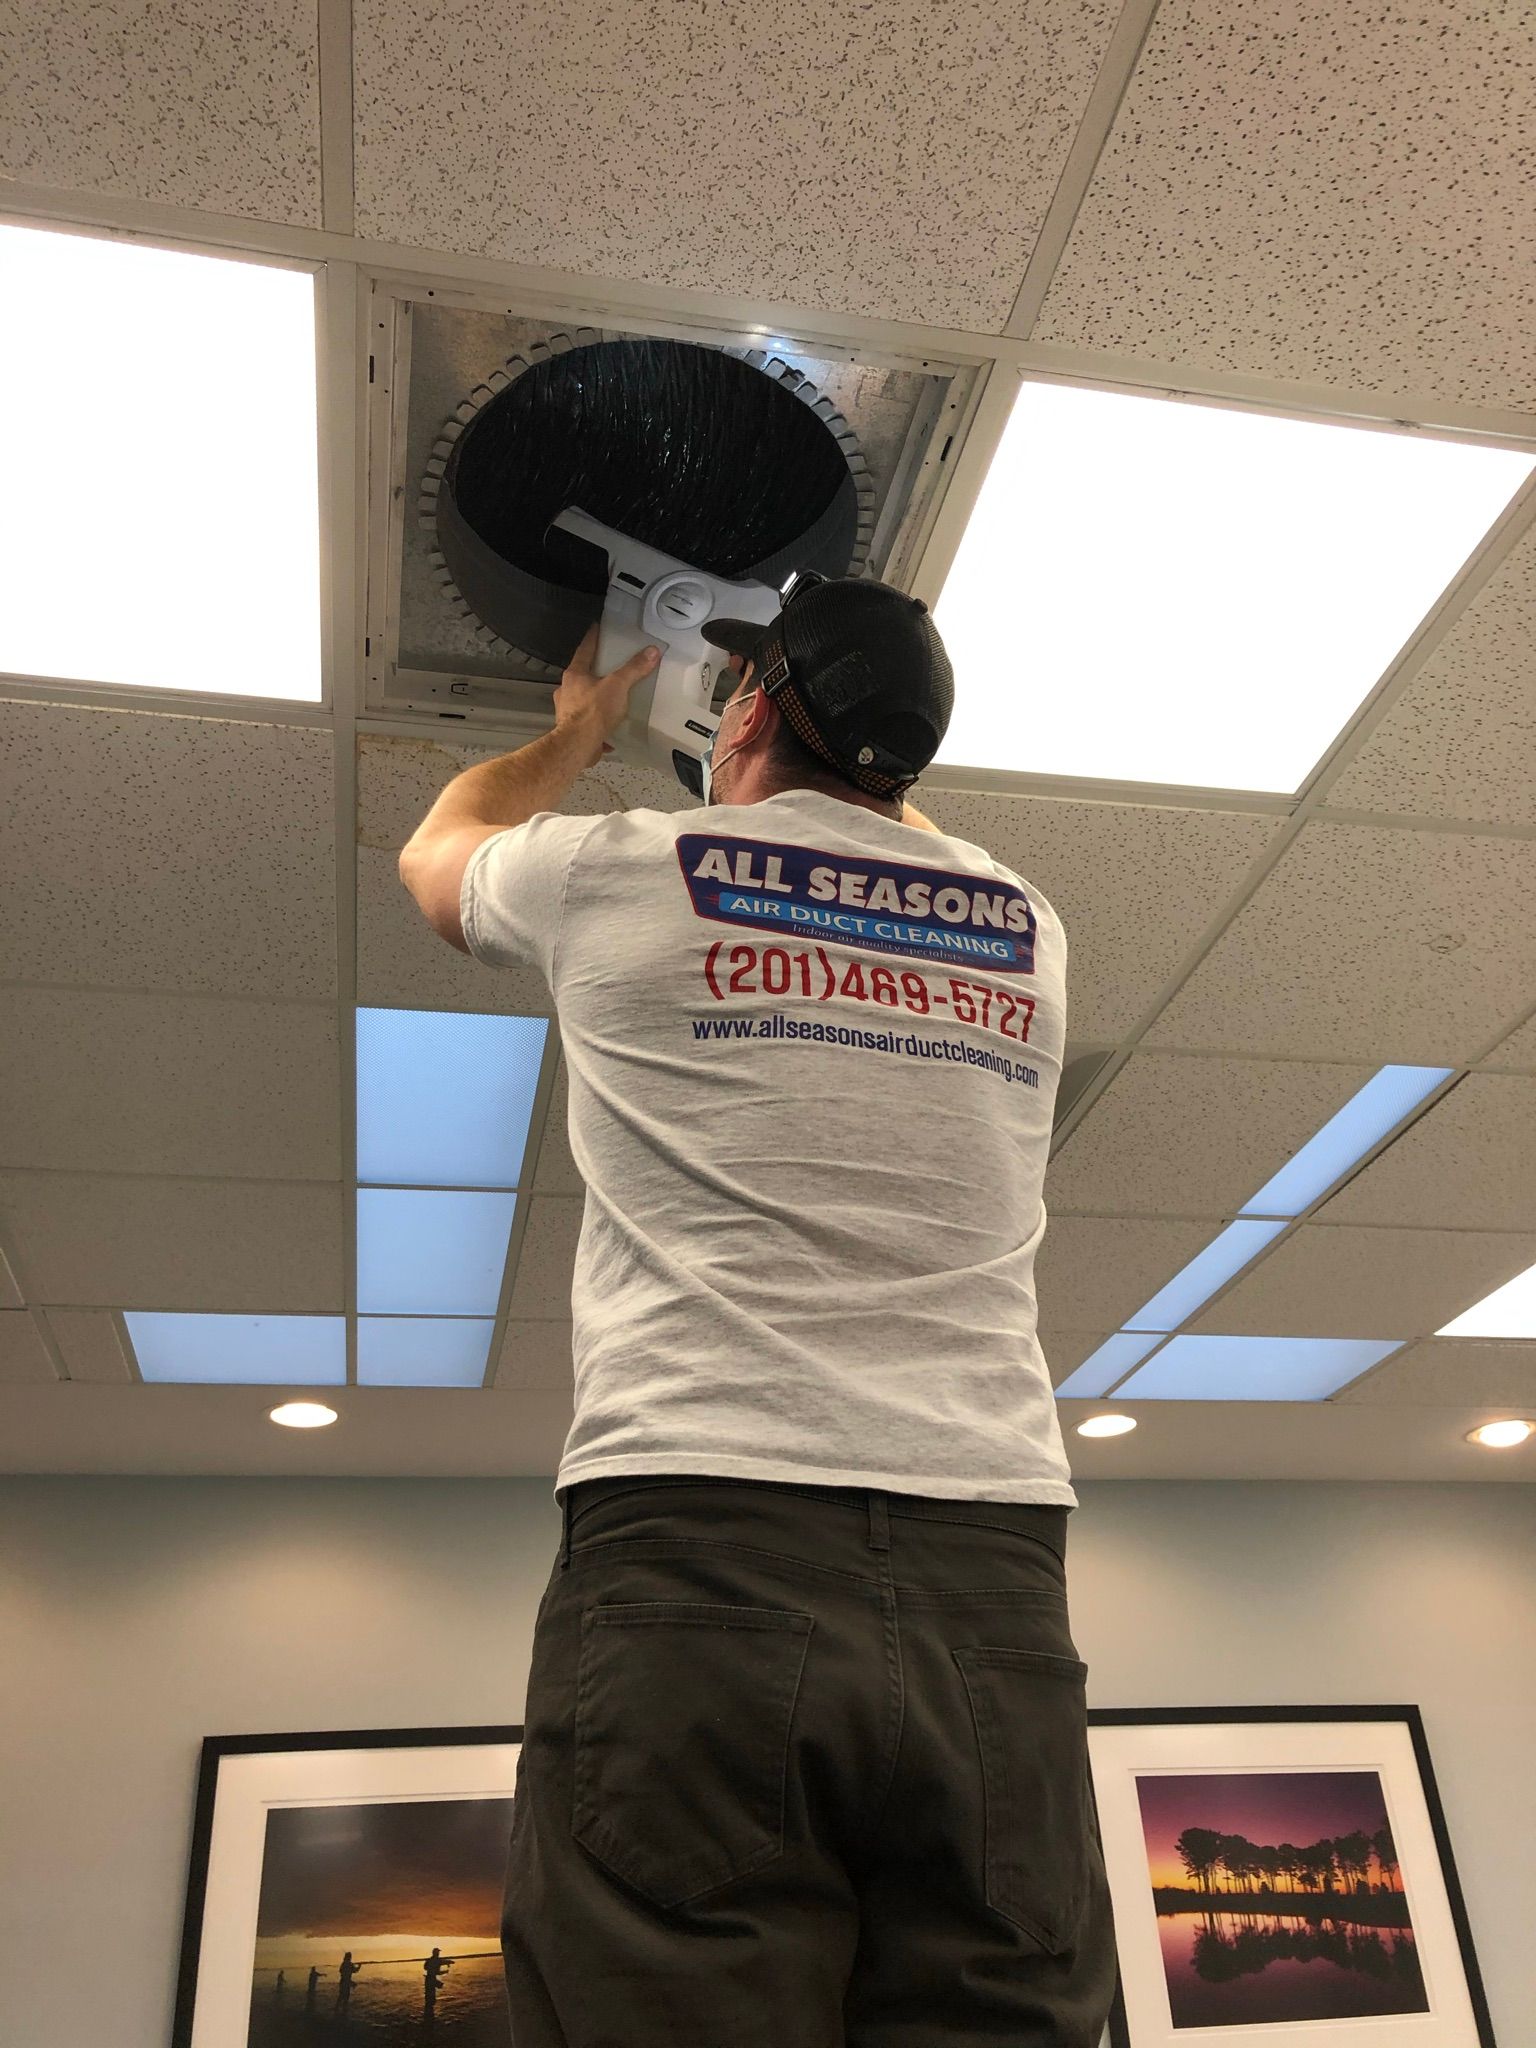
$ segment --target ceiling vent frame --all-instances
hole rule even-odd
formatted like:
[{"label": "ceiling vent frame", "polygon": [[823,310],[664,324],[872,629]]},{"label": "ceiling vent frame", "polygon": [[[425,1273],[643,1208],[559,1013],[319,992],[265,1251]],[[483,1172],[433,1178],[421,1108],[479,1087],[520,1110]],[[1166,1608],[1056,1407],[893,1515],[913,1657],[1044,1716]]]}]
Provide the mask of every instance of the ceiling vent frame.
[{"label": "ceiling vent frame", "polygon": [[[774,376],[824,421],[844,455],[859,492],[859,526],[851,573],[868,573],[908,589],[917,573],[993,374],[1003,367],[983,343],[975,352],[897,347],[803,324],[771,331],[709,317],[671,318],[580,298],[506,292],[397,274],[369,277],[368,318],[363,722],[370,726],[439,724],[523,734],[547,728],[555,669],[511,645],[476,617],[453,581],[435,532],[435,499],[450,448],[471,421],[524,371],[575,345],[627,339],[676,340],[719,349]],[[485,323],[502,325],[493,366],[450,388],[457,402],[432,406],[415,373],[426,352],[415,340],[417,312],[480,323],[482,349],[493,339]],[[879,489],[857,405],[850,407],[801,363],[825,364],[843,382],[906,376],[919,390],[898,447],[886,453],[884,487]],[[463,663],[447,658],[441,666],[402,656],[402,613],[420,607],[428,577],[441,632],[458,637]],[[415,596],[403,594],[407,573],[414,578]]]}]

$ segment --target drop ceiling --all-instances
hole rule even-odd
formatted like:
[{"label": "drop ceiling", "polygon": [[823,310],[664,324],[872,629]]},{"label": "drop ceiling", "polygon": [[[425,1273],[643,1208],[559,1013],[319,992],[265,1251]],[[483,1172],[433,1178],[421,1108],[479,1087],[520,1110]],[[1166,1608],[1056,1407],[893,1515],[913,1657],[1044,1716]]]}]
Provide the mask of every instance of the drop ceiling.
[{"label": "drop ceiling", "polygon": [[[4,217],[314,264],[319,281],[325,703],[318,708],[23,679],[0,682],[6,804],[0,834],[0,1465],[27,1471],[553,1474],[571,1415],[568,1286],[582,1191],[564,1136],[565,1074],[551,1034],[484,1390],[339,1389],[342,1425],[298,1440],[266,1424],[264,1388],[140,1385],[121,1317],[131,1309],[332,1316],[355,1307],[354,1013],[357,1005],[548,1014],[535,974],[491,974],[437,940],[397,883],[396,852],[448,777],[537,727],[538,698],[511,694],[459,719],[452,678],[487,675],[469,640],[433,665],[399,646],[388,577],[416,515],[410,364],[400,334],[480,335],[476,381],[524,340],[581,329],[696,337],[843,378],[944,376],[911,389],[891,463],[949,472],[887,527],[892,573],[936,601],[1022,374],[1536,446],[1536,332],[1522,308],[1532,229],[1507,112],[1528,64],[1510,29],[1479,19],[1444,37],[1406,6],[1343,25],[1328,6],[1043,4],[1007,12],[890,1],[832,37],[800,35],[790,6],[660,17],[659,43],[455,3],[431,12],[356,0],[351,10],[270,7],[229,35],[165,22],[155,64],[69,4],[28,10],[11,64],[24,116],[0,131]],[[1092,1404],[1061,1404],[1076,1477],[1529,1479],[1531,1452],[1477,1452],[1463,1432],[1498,1413],[1536,1414],[1536,1342],[1436,1338],[1434,1329],[1536,1256],[1536,900],[1536,501],[1528,488],[1453,583],[1295,798],[941,769],[915,795],[943,828],[988,846],[1051,898],[1071,938],[1070,1086],[1062,1091],[1038,1276],[1043,1344],[1058,1383],[1203,1247],[1265,1178],[1383,1064],[1444,1065],[1450,1086],[1190,1326],[1277,1335],[1400,1335],[1407,1347],[1324,1402],[1141,1402],[1130,1437],[1093,1443],[1069,1434]],[[604,762],[572,795],[584,812],[689,801],[644,771]],[[754,80],[748,103],[698,94],[725,74]]]}]

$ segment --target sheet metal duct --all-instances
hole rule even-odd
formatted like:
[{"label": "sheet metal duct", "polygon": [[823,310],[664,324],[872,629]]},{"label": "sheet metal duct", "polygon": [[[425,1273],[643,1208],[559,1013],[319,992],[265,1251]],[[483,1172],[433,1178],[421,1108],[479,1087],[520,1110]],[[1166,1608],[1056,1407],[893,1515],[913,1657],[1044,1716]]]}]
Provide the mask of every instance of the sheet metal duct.
[{"label": "sheet metal duct", "polygon": [[538,709],[601,602],[602,573],[579,543],[547,534],[548,521],[567,503],[714,573],[778,582],[795,566],[900,581],[941,494],[946,462],[980,378],[975,364],[871,359],[775,337],[775,347],[542,320],[441,303],[381,283],[375,290],[370,456],[368,709],[467,719]]}]

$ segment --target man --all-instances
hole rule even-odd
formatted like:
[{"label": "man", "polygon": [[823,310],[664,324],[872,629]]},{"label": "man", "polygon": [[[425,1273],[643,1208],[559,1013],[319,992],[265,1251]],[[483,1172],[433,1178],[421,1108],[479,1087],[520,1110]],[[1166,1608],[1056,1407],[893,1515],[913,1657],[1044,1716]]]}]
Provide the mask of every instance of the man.
[{"label": "man", "polygon": [[532,961],[551,983],[569,1071],[571,1148],[588,1186],[573,1289],[576,1412],[556,1482],[564,1539],[538,1614],[510,1846],[502,1942],[516,2048],[1097,2048],[1115,1984],[1113,1929],[1086,1756],[1085,1672],[1070,1633],[1063,1550],[1074,1494],[1035,1324],[1032,1264],[1045,1222],[1041,1190],[1064,1039],[1064,934],[1049,903],[976,845],[942,834],[903,800],[940,745],[952,707],[951,667],[922,603],[870,580],[793,578],[772,625],[717,619],[705,631],[739,674],[707,761],[704,810],[557,816],[575,777],[602,757],[648,658],[597,677],[590,634],[555,692],[553,731],[450,782],[401,857],[402,877],[441,936],[490,966]]}]

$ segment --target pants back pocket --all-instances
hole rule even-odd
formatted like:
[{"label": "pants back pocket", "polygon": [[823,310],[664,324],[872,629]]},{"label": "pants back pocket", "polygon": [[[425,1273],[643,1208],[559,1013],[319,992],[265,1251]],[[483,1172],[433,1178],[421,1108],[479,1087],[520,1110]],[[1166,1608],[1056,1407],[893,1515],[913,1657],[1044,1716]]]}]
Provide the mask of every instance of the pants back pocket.
[{"label": "pants back pocket", "polygon": [[659,1906],[673,1907],[755,1870],[782,1853],[791,1722],[815,1618],[806,1613],[713,1603],[649,1601],[595,1605],[583,1611],[574,1736],[573,1835],[590,1853]]},{"label": "pants back pocket", "polygon": [[988,1904],[1018,1925],[1048,1954],[1061,1954],[1073,1946],[1087,1901],[1092,1852],[1086,1728],[1086,1664],[1067,1655],[1010,1647],[970,1647],[953,1650],[968,1690],[982,1766],[985,1814],[985,1894]]}]

